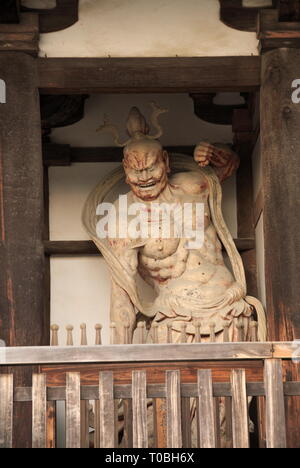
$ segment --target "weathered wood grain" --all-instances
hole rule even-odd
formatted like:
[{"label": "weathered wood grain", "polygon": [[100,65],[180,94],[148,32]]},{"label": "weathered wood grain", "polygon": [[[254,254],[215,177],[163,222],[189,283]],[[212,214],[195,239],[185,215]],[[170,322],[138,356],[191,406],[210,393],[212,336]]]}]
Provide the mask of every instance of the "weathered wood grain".
[{"label": "weathered wood grain", "polygon": [[48,449],[52,449],[56,447],[56,402],[54,401],[47,401],[47,447]]},{"label": "weathered wood grain", "polygon": [[0,448],[12,448],[13,421],[13,374],[4,374],[0,376]]},{"label": "weathered wood grain", "polygon": [[[162,399],[166,399],[166,388],[165,384],[151,384],[147,383],[147,398]],[[49,402],[66,400],[66,386],[60,386],[58,387],[48,387],[47,392],[47,401]],[[124,384],[114,384],[114,397],[117,399],[132,399],[132,389],[131,384],[122,383]],[[231,384],[227,383],[214,382],[212,386],[214,397],[232,397]],[[14,402],[27,402],[32,401],[32,387],[17,387],[14,391]],[[92,385],[83,385],[81,388],[81,400],[98,400],[99,394],[99,390],[98,386]],[[181,383],[181,397],[188,399],[194,397],[198,397],[198,387],[196,383]],[[251,382],[246,385],[248,396],[265,396],[264,382]],[[300,382],[284,382],[284,394],[288,396],[300,396]],[[203,369],[206,371],[209,369]]]},{"label": "weathered wood grain", "polygon": [[272,358],[272,343],[255,343],[245,342],[243,343],[209,343],[177,344],[113,345],[77,347],[73,346],[59,347],[12,347],[4,348],[3,357],[0,365],[55,364],[97,363],[114,362],[163,362],[180,360],[181,361],[211,361],[218,360],[222,361],[235,359],[244,360],[250,360]]},{"label": "weathered wood grain", "polygon": [[[184,448],[191,448],[192,446],[191,422],[191,420],[190,397],[183,397],[182,395],[181,400],[181,408],[182,430],[182,444]],[[181,387],[181,396],[182,394],[182,385]]]},{"label": "weathered wood grain", "polygon": [[39,87],[44,93],[88,94],[100,92],[120,92],[124,93],[153,92],[189,92],[193,93],[227,91],[248,91],[258,89],[260,85],[260,57],[253,56],[237,57],[207,57],[185,58],[85,58],[81,59],[61,58],[39,59]]},{"label": "weathered wood grain", "polygon": [[233,439],[233,448],[249,448],[249,440],[248,405],[246,389],[246,380],[245,371],[242,369],[236,369],[232,371],[231,378],[232,402],[232,417]]},{"label": "weathered wood grain", "polygon": [[182,448],[182,438],[181,415],[181,406],[180,383],[180,371],[167,371],[166,374],[167,407],[167,448]]},{"label": "weathered wood grain", "polygon": [[[292,82],[300,76],[300,49],[281,48],[265,53],[262,59],[261,116],[261,147],[263,171],[264,201],[265,273],[266,281],[267,315],[269,340],[292,341],[300,337],[300,314],[298,313],[300,301],[300,231],[299,227],[300,187],[299,181],[300,175],[299,155],[300,147],[300,105],[292,102]],[[287,414],[288,426],[288,446],[293,447],[298,446],[300,438],[300,401],[290,400]],[[287,380],[300,380],[300,365],[285,363]]]},{"label": "weathered wood grain", "polygon": [[67,382],[66,391],[66,448],[80,448],[81,438],[81,434],[80,425],[81,421],[80,414],[80,373],[68,373],[66,377]]},{"label": "weathered wood grain", "polygon": [[199,420],[200,448],[216,448],[216,436],[215,431],[216,425],[215,416],[215,412],[213,396],[212,375],[210,370],[198,370],[198,388],[199,410]]},{"label": "weathered wood grain", "polygon": [[46,385],[46,375],[42,374],[33,374],[32,379],[32,448],[47,448],[47,408]]},{"label": "weathered wood grain", "polygon": [[100,421],[99,425],[100,429],[100,448],[115,448],[115,414],[114,405],[113,382],[113,372],[101,372],[99,379],[99,391],[100,413]]},{"label": "weathered wood grain", "polygon": [[[49,332],[50,322],[48,312],[45,307],[44,296],[44,280],[45,268],[42,238],[43,234],[43,173],[41,139],[41,123],[37,83],[37,71],[35,59],[26,54],[6,52],[0,54],[0,76],[6,83],[7,98],[5,104],[1,104],[0,113],[0,255],[1,270],[0,279],[1,338],[5,341],[7,346],[40,346],[49,344]],[[18,416],[14,418],[14,446],[18,443],[18,448],[28,448],[32,447],[31,434],[31,406],[26,404],[19,407],[17,403],[14,410]],[[31,385],[32,369],[19,368],[15,370],[15,385]]]},{"label": "weathered wood grain", "polygon": [[271,359],[265,361],[265,380],[266,402],[266,438],[267,448],[286,448],[286,424],[285,417],[284,394],[283,386],[282,363],[280,359]]},{"label": "weathered wood grain", "polygon": [[146,371],[132,371],[132,398],[133,420],[133,448],[148,448],[148,440],[147,417],[147,408]]}]

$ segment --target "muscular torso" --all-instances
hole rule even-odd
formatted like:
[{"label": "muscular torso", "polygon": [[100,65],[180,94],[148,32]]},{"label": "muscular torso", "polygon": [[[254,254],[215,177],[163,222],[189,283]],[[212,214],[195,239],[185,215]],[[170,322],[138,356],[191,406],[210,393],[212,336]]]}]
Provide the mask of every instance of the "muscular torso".
[{"label": "muscular torso", "polygon": [[143,247],[138,248],[138,270],[142,277],[159,291],[162,288],[168,288],[171,292],[173,287],[178,289],[179,279],[186,289],[190,289],[201,288],[201,292],[204,298],[208,299],[218,291],[221,296],[234,282],[232,275],[225,266],[222,254],[222,247],[211,219],[208,201],[209,191],[205,178],[198,173],[181,173],[174,176],[170,181],[170,192],[172,196],[172,202],[200,202],[204,203],[204,243],[200,248],[192,249],[186,249],[186,239],[179,238],[167,239],[148,239]]}]

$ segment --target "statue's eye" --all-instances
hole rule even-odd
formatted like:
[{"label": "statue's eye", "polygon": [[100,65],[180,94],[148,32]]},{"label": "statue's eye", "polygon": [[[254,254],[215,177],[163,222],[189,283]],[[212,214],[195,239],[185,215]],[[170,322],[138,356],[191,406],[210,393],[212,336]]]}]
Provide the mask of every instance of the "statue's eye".
[{"label": "statue's eye", "polygon": [[153,166],[149,168],[149,171],[152,172],[154,171],[155,167]]}]

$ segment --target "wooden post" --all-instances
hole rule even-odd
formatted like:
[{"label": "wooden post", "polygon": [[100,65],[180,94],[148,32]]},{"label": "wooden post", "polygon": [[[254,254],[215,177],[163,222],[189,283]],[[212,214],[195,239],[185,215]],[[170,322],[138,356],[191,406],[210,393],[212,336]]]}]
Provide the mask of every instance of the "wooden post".
[{"label": "wooden post", "polygon": [[[261,144],[263,168],[265,259],[267,304],[268,336],[269,340],[292,341],[300,337],[300,317],[299,313],[300,295],[300,264],[299,260],[300,252],[300,231],[299,227],[300,193],[300,186],[299,182],[300,174],[299,156],[300,148],[300,104],[292,102],[292,94],[295,90],[292,86],[293,81],[300,78],[300,49],[282,49],[271,50],[262,56],[261,120]],[[299,447],[300,433],[300,403],[291,397],[288,403],[287,419],[288,423],[288,447]],[[299,380],[300,376],[299,365],[293,364],[284,365],[284,372],[288,380]]]},{"label": "wooden post", "polygon": [[[10,346],[49,345],[49,330],[50,322],[44,299],[44,256],[42,239],[43,231],[43,176],[40,115],[39,106],[37,66],[36,59],[21,53],[2,52],[0,56],[0,78],[6,82],[6,103],[0,104],[0,261],[1,265],[0,278],[0,337]],[[31,408],[27,402],[21,406],[17,402],[15,409],[14,441],[17,441],[18,447],[31,447],[31,428],[27,425],[31,418]],[[19,368],[15,375],[15,384],[19,386],[31,386],[31,370]]]}]

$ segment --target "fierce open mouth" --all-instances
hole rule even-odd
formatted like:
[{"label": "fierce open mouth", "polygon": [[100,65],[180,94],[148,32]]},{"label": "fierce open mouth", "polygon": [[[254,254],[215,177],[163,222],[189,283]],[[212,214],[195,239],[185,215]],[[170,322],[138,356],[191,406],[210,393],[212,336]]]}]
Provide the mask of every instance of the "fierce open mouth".
[{"label": "fierce open mouth", "polygon": [[150,189],[156,185],[156,182],[151,182],[151,183],[140,185],[138,185],[139,189],[146,190]]}]

